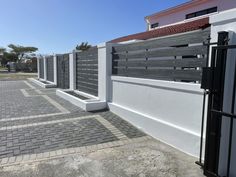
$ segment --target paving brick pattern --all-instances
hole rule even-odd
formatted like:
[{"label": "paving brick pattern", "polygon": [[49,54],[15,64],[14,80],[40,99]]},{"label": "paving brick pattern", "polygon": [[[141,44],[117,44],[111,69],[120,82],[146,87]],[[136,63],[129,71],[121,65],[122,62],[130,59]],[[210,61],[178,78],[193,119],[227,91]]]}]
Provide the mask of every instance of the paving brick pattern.
[{"label": "paving brick pattern", "polygon": [[11,91],[23,89],[27,89],[31,88],[27,86],[24,82],[20,81],[0,81],[0,90],[1,94],[6,92]]},{"label": "paving brick pattern", "polygon": [[59,110],[52,105],[46,100],[42,97],[36,97],[38,98],[32,97],[25,97],[20,90],[16,90],[10,89],[11,90],[6,90],[2,92],[0,92],[0,110],[1,114],[0,115],[0,119],[6,118],[19,117],[34,115],[45,114],[61,112]]},{"label": "paving brick pattern", "polygon": [[[109,143],[107,146],[111,146],[111,141],[114,145],[123,140],[135,139],[146,136],[145,134],[116,115],[109,111],[91,112],[86,112],[74,105],[56,95],[55,90],[57,89],[43,89],[30,81],[0,82],[0,156],[0,164],[9,162],[13,163],[17,160],[21,159],[20,157],[29,155],[32,157],[36,156],[35,154],[47,153],[56,151],[91,146]],[[58,105],[69,111],[67,112],[60,111],[60,109],[56,106]],[[45,95],[57,104],[50,103],[45,97]],[[89,118],[83,119],[81,118],[90,116]]]},{"label": "paving brick pattern", "polygon": [[109,111],[105,112],[100,113],[101,116],[112,124],[118,129],[125,135],[129,138],[135,138],[145,136],[145,134],[137,129],[137,128],[128,123],[122,119],[118,116]]},{"label": "paving brick pattern", "polygon": [[32,127],[15,129],[15,130],[0,131],[1,142],[0,143],[0,158],[9,157],[16,155],[29,154],[33,154],[55,150],[69,148],[92,145],[109,142],[113,141],[118,140],[110,131],[95,119],[91,119],[79,120],[71,121],[60,123],[36,126]]}]

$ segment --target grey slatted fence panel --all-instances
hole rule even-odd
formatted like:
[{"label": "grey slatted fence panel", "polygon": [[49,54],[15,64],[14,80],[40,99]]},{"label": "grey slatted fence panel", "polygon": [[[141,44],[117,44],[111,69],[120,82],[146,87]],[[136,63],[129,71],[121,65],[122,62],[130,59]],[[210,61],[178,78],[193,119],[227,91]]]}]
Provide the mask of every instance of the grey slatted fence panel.
[{"label": "grey slatted fence panel", "polygon": [[44,61],[41,57],[39,60],[39,77],[42,79],[44,79]]},{"label": "grey slatted fence panel", "polygon": [[113,47],[113,55],[112,74],[119,76],[133,77],[153,79],[157,79],[173,81],[177,81],[192,82],[201,81],[202,67],[206,66],[207,60],[207,46],[202,44],[206,42],[210,34],[209,28],[204,30],[168,37],[140,42],[120,45]]},{"label": "grey slatted fence panel", "polygon": [[54,61],[53,56],[49,56],[51,57],[47,57],[46,60],[47,66],[46,64],[47,68],[47,80],[53,82],[54,82]]},{"label": "grey slatted fence panel", "polygon": [[81,52],[77,52],[76,55],[76,88],[81,91],[95,96],[98,96],[98,51],[97,47],[92,47],[94,48],[91,48],[87,51]]},{"label": "grey slatted fence panel", "polygon": [[210,29],[209,28],[201,31],[191,32],[185,34],[166,37],[159,37],[161,38],[151,40],[134,43],[132,43],[124,45],[116,46],[116,52],[129,51],[134,51],[153,48],[154,45],[155,47],[156,48],[173,46],[182,45],[188,44],[191,40],[191,43],[202,43],[203,41],[207,42],[206,40],[208,37],[210,33]]},{"label": "grey slatted fence panel", "polygon": [[63,54],[65,55],[61,55],[57,56],[57,85],[58,87],[64,89],[68,89],[69,87],[69,83],[70,85],[69,80],[69,54]]}]

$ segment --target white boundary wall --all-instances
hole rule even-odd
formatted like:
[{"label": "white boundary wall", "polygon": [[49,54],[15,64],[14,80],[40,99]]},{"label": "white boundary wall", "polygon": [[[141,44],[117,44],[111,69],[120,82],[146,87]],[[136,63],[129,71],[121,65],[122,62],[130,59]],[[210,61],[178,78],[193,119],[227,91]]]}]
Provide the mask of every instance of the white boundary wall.
[{"label": "white boundary wall", "polygon": [[[211,42],[217,42],[218,33],[224,31],[230,32],[229,33],[229,40],[230,38],[229,44],[233,44],[236,45],[236,9],[230,9],[232,10],[225,11],[218,14],[210,17],[210,23],[212,24],[211,33]],[[232,50],[229,50],[228,53],[227,59],[229,59],[227,62],[226,80],[224,100],[224,111],[228,112],[230,111],[232,95],[233,81],[232,82],[233,76],[234,71],[235,62],[235,58],[231,58],[230,56],[236,56],[236,49]],[[219,173],[222,177],[226,174],[227,166],[226,168],[227,162],[228,147],[229,123],[229,119],[227,118],[222,121],[222,126],[221,143],[220,154]],[[234,121],[234,131],[232,151],[231,168],[230,176],[235,177],[236,177],[236,170],[235,166],[236,162],[236,140],[235,142],[236,136],[236,121]],[[228,78],[227,76],[228,74],[229,76]]]},{"label": "white boundary wall", "polygon": [[111,76],[112,84],[111,82],[112,91],[109,106],[110,110],[112,111],[150,135],[180,150],[192,155],[199,156],[201,122],[203,99],[203,90],[201,90],[199,84],[182,83],[147,79],[131,78],[115,76]]}]

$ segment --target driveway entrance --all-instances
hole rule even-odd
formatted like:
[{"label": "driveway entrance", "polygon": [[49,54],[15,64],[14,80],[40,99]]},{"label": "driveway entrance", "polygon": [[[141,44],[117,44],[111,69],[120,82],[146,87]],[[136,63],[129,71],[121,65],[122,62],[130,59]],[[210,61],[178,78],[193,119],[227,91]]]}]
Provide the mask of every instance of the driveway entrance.
[{"label": "driveway entrance", "polygon": [[90,176],[88,177],[99,176],[109,177],[116,176],[179,176],[201,176],[201,170],[193,163],[196,159],[187,155],[152,138],[125,121],[119,117],[108,111],[94,112],[86,112],[64,100],[56,96],[55,89],[42,89],[33,83],[26,81],[0,81],[0,167],[0,177],[39,176],[46,177],[53,176],[57,177],[72,176]]}]

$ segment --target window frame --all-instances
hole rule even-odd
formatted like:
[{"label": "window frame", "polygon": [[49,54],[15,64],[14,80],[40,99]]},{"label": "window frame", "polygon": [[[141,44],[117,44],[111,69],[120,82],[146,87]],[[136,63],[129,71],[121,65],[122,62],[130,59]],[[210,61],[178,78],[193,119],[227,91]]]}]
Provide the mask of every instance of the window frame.
[{"label": "window frame", "polygon": [[218,11],[218,7],[216,6],[214,7],[198,11],[192,13],[186,14],[185,19],[189,19],[205,15],[217,12]]},{"label": "window frame", "polygon": [[159,22],[155,23],[154,23],[150,25],[151,30],[152,29],[156,29],[155,28],[159,27]]}]

